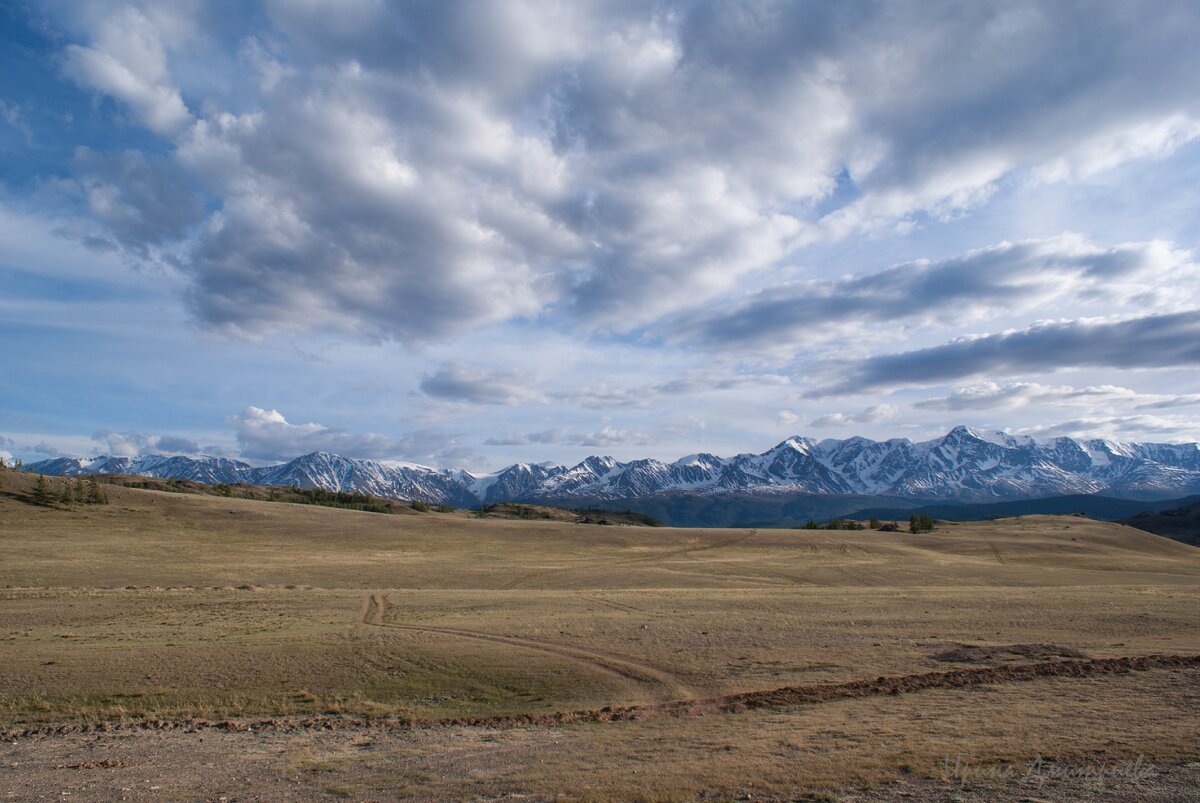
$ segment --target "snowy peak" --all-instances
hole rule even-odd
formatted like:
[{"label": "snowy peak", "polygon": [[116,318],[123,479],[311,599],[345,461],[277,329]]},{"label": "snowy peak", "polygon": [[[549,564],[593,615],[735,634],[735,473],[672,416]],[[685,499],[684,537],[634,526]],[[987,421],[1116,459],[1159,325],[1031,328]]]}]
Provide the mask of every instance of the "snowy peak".
[{"label": "snowy peak", "polygon": [[568,468],[556,463],[515,464],[492,474],[474,474],[391,461],[360,460],[318,451],[280,465],[257,468],[228,458],[149,455],[137,457],[56,458],[31,465],[33,470],[56,475],[119,473],[187,479],[209,483],[247,483],[360,491],[384,497],[471,506],[507,501],[538,500],[563,503],[628,499],[663,493],[724,494],[865,494],[963,500],[1036,497],[1081,493],[1106,493],[1121,496],[1179,496],[1200,491],[1200,444],[1138,444],[1060,437],[1047,441],[957,426],[943,436],[919,443],[902,438],[879,441],[858,437],[817,441],[795,435],[764,452],[724,458],[705,453],[692,454],[668,464],[651,458],[622,463],[610,456],[592,456]]}]

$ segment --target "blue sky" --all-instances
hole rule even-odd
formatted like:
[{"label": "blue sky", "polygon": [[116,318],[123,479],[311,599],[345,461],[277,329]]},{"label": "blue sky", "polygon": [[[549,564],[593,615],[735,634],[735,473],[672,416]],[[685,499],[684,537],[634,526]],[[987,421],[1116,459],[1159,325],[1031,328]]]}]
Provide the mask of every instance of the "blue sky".
[{"label": "blue sky", "polygon": [[1018,433],[1159,441],[1200,440],[1200,32],[1195,3],[531,2],[462,3],[307,0],[77,3],[53,1],[0,8],[0,456],[35,459],[62,454],[218,453],[265,464],[314,450],[488,470],[511,462],[763,451],[788,435],[928,438],[960,423]]}]

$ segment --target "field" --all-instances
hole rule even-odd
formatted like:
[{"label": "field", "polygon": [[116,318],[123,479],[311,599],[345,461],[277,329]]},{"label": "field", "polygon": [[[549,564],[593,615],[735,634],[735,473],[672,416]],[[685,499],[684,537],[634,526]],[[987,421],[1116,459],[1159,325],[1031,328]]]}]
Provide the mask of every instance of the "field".
[{"label": "field", "polygon": [[1054,767],[1109,769],[1140,759],[1154,776],[1109,778],[1107,791],[1134,799],[1190,799],[1200,787],[1200,642],[1200,550],[1127,527],[1075,517],[1034,517],[942,526],[930,535],[845,531],[689,530],[470,517],[466,512],[393,515],[109,486],[110,503],[51,510],[22,501],[32,478],[4,471],[0,476],[0,746],[0,795],[16,799],[250,799],[391,798],[778,799],[1090,799],[1095,780],[1057,779],[1032,787],[1025,768],[1039,757]]}]

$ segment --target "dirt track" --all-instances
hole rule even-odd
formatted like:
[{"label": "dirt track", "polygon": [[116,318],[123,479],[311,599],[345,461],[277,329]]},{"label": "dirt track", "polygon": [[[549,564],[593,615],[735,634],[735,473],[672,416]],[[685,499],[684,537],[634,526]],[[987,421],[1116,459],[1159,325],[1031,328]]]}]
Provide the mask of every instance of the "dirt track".
[{"label": "dirt track", "polygon": [[627,657],[546,641],[451,628],[427,626],[373,623],[377,625],[395,629],[436,634],[496,643],[544,652],[580,661],[599,669],[629,680],[655,687],[665,699],[694,699],[696,695],[693,689],[673,674]]},{"label": "dirt track", "polygon": [[[534,650],[575,660],[618,677],[653,687],[662,700],[688,700],[697,698],[696,692],[675,674],[630,657],[549,641],[455,628],[387,623],[385,619],[389,606],[388,596],[381,594],[370,594],[364,602],[359,617],[360,623],[389,628],[469,639]],[[637,609],[600,599],[594,601],[625,611],[636,611]]]},{"label": "dirt track", "polygon": [[1020,683],[1046,678],[1090,678],[1156,670],[1200,669],[1200,655],[1147,655],[1081,660],[1053,661],[1009,666],[966,669],[857,680],[841,683],[783,687],[773,690],[741,693],[706,699],[691,699],[644,705],[608,706],[599,709],[488,717],[459,717],[436,720],[326,716],[211,721],[203,720],[118,722],[35,727],[7,731],[2,738],[9,740],[38,736],[80,733],[149,730],[181,730],[187,732],[209,729],[228,731],[328,731],[358,729],[407,729],[445,727],[477,727],[500,729],[533,726],[549,727],[575,723],[663,719],[737,713],[753,709],[784,709],[835,701],[877,696],[895,696],[937,689],[958,689],[990,685]]}]

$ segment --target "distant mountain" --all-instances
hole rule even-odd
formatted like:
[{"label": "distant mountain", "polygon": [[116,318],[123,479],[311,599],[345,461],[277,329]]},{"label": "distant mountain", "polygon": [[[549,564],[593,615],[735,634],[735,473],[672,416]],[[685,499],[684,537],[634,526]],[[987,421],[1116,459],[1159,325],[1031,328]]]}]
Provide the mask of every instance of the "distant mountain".
[{"label": "distant mountain", "polygon": [[220,457],[100,457],[86,460],[61,458],[34,463],[32,469],[48,474],[120,473],[184,478],[213,483],[249,483],[361,491],[380,496],[468,506],[510,501],[538,501],[569,505],[603,503],[611,507],[625,501],[674,498],[840,497],[866,508],[871,502],[864,497],[888,497],[899,500],[974,502],[1038,498],[1079,494],[1160,500],[1200,492],[1200,444],[1145,444],[1063,438],[1045,441],[956,427],[943,437],[923,442],[895,439],[880,442],[858,437],[842,440],[792,437],[762,454],[742,454],[725,458],[709,454],[690,455],[668,464],[650,458],[623,463],[611,457],[590,457],[571,468],[554,464],[517,464],[488,475],[388,461],[360,460],[317,451],[281,465],[260,467]]}]

